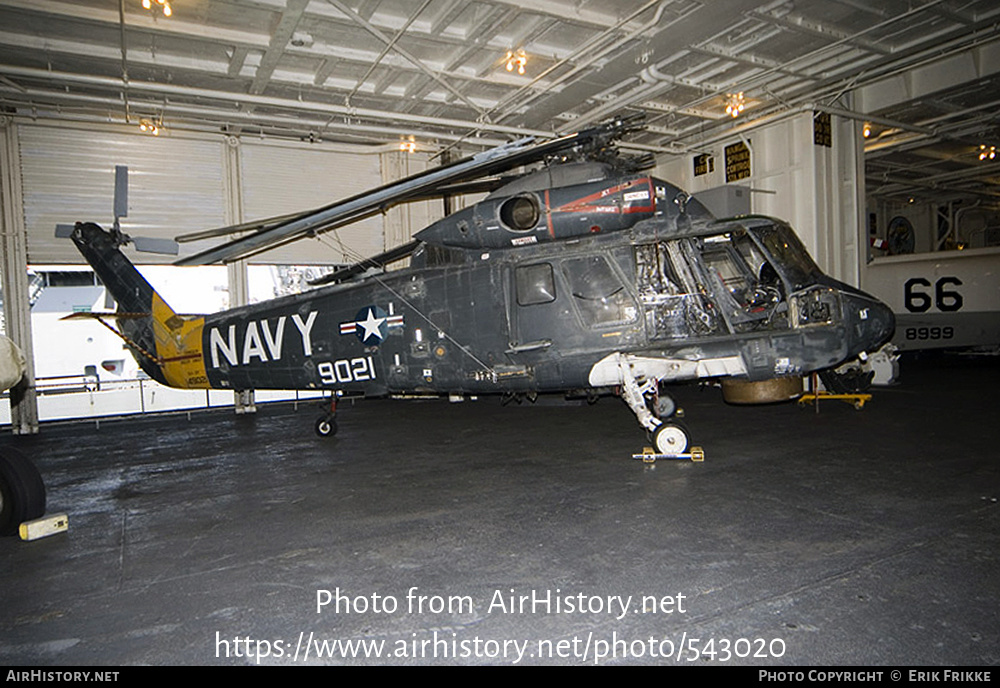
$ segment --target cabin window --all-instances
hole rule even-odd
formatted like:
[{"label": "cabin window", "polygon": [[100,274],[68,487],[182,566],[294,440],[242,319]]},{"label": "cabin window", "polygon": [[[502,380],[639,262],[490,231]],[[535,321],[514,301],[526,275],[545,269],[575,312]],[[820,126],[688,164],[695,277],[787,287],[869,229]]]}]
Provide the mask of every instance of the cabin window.
[{"label": "cabin window", "polygon": [[626,290],[624,284],[604,256],[590,256],[562,261],[562,270],[584,323],[590,326],[621,324],[634,320],[637,314],[635,303]]},{"label": "cabin window", "polygon": [[458,252],[447,247],[428,244],[424,244],[422,247],[427,267],[435,267],[453,264],[461,262]]},{"label": "cabin window", "polygon": [[515,272],[517,299],[519,305],[526,306],[552,302],[556,297],[553,270],[552,266],[547,263],[538,264],[518,267]]}]

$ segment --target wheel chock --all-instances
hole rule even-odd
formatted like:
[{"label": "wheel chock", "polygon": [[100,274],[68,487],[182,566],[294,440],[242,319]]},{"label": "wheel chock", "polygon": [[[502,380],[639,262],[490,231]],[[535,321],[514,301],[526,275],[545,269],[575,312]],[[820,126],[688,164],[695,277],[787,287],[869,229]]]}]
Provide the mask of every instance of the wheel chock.
[{"label": "wheel chock", "polygon": [[31,541],[50,536],[68,530],[68,516],[65,512],[21,523],[19,527],[19,534],[21,539],[25,541]]},{"label": "wheel chock", "polygon": [[645,446],[642,453],[632,455],[633,459],[640,460],[644,463],[654,463],[658,460],[689,460],[693,462],[703,462],[705,457],[704,449],[699,446],[692,446],[689,453],[658,453],[651,447]]}]

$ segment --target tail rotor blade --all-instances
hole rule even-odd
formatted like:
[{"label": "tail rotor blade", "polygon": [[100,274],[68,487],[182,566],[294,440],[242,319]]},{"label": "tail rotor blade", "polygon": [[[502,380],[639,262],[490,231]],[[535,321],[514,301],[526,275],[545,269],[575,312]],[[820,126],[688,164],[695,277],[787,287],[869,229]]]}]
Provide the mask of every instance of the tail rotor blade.
[{"label": "tail rotor blade", "polygon": [[120,218],[127,217],[128,213],[128,167],[124,165],[116,165],[115,170],[114,212],[115,219]]},{"label": "tail rotor blade", "polygon": [[140,252],[152,253],[170,255],[178,255],[179,251],[179,247],[177,242],[170,239],[155,238],[149,237],[133,237],[132,242],[136,250]]}]

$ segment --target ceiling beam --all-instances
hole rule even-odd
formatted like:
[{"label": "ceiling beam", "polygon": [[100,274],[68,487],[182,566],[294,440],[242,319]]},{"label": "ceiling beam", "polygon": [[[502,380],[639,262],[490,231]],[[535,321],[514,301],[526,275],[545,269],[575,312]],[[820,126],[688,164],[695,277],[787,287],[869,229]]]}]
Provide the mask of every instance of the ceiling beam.
[{"label": "ceiling beam", "polygon": [[[264,33],[229,29],[224,27],[183,21],[175,16],[168,21],[158,20],[149,12],[134,8],[130,2],[125,15],[127,31],[138,30],[203,40],[215,43],[221,42],[256,48],[267,49],[270,37]],[[0,6],[20,10],[43,17],[47,15],[97,24],[109,25],[117,28],[120,22],[118,9],[104,9],[87,4],[49,0],[2,0]]]},{"label": "ceiling beam", "polygon": [[258,66],[252,83],[250,87],[250,93],[257,95],[263,93],[297,26],[302,17],[309,0],[287,0],[286,6],[272,34],[267,48]]},{"label": "ceiling beam", "polygon": [[[481,116],[485,115],[485,110],[474,103],[453,85],[439,74],[428,67],[421,61],[400,46],[396,45],[392,49],[402,56],[431,78],[435,80]],[[354,12],[339,0],[326,0],[331,4],[374,36],[384,43],[391,44],[391,39],[380,30],[362,17]]]},{"label": "ceiling beam", "polygon": [[755,10],[747,14],[763,22],[775,25],[790,31],[829,40],[846,43],[880,55],[887,55],[892,52],[892,46],[884,46],[878,42],[860,37],[857,33],[853,34],[831,26],[811,20],[805,17],[789,13],[781,16],[768,12]]},{"label": "ceiling beam", "polygon": [[870,113],[882,111],[919,99],[926,98],[963,84],[996,75],[1000,72],[1000,39],[992,41],[916,65],[907,70],[867,84],[857,89],[855,107],[860,111]]},{"label": "ceiling beam", "polygon": [[[373,61],[364,75],[360,78],[352,91],[347,95],[345,100],[349,103],[352,97],[357,93],[379,65],[382,60],[393,48],[397,42],[405,34],[407,30],[417,18],[426,8],[430,4],[431,0],[424,0],[423,4],[412,13],[405,23],[385,46],[378,56]],[[378,91],[378,83],[375,90]]]},{"label": "ceiling beam", "polygon": [[432,20],[429,31],[430,35],[438,36],[445,33],[450,26],[467,7],[465,0],[450,0],[450,3],[443,8],[436,17]]},{"label": "ceiling beam", "polygon": [[235,47],[233,49],[227,73],[228,78],[237,78],[240,74],[249,52],[249,49],[245,47]]},{"label": "ceiling beam", "polygon": [[[188,98],[226,103],[238,106],[268,107],[295,112],[324,113],[328,115],[347,115],[352,117],[417,123],[433,127],[491,132],[522,137],[532,136],[551,137],[551,132],[507,125],[479,121],[451,118],[429,117],[392,110],[350,107],[327,103],[199,88],[149,81],[130,81],[130,90],[170,98]],[[0,64],[0,74],[32,80],[41,80],[66,85],[75,84],[105,88],[117,94],[121,89],[121,78],[53,71],[46,69],[6,65]],[[60,90],[53,90],[52,97],[58,96]]]}]

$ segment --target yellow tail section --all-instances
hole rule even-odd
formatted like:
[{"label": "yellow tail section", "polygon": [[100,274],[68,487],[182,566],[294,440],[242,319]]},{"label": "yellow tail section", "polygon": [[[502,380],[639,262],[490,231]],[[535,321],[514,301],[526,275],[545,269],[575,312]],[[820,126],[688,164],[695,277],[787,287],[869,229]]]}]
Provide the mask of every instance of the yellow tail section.
[{"label": "yellow tail section", "polygon": [[153,292],[152,301],[152,315],[156,349],[156,354],[160,368],[168,385],[180,388],[209,388],[202,347],[202,335],[204,324],[204,316],[181,316],[176,314],[162,299],[157,293]]}]

